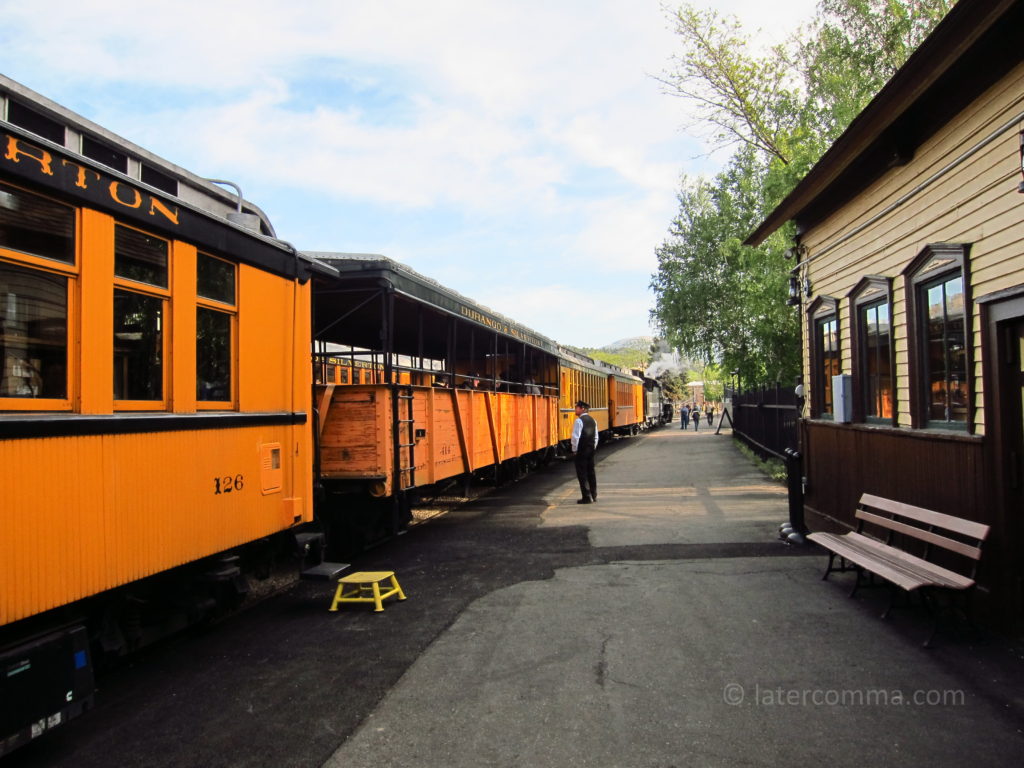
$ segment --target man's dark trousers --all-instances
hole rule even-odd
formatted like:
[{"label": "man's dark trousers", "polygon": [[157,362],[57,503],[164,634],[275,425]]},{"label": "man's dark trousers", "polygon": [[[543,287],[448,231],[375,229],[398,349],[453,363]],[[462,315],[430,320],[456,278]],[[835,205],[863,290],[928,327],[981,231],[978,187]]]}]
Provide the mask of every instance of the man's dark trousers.
[{"label": "man's dark trousers", "polygon": [[577,476],[581,491],[582,498],[586,500],[591,500],[596,499],[596,474],[594,460],[595,453],[592,448],[588,450],[582,448],[575,454],[575,464]]}]

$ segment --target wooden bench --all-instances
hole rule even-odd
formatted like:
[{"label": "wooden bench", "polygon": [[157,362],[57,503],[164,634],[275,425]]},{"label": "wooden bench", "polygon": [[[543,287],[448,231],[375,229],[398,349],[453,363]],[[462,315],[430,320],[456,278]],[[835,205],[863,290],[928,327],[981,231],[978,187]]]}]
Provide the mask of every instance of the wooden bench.
[{"label": "wooden bench", "polygon": [[[854,516],[858,521],[857,531],[840,535],[822,532],[811,533],[807,537],[829,551],[829,563],[823,581],[834,571],[855,571],[858,579],[850,593],[851,597],[863,583],[863,573],[868,572],[909,593],[918,591],[926,608],[933,616],[933,627],[924,645],[929,646],[937,629],[938,617],[931,604],[931,591],[940,589],[965,594],[975,583],[976,566],[981,555],[981,545],[989,533],[990,526],[865,493],[861,498]],[[931,551],[936,547],[966,558],[970,563],[967,575],[930,562]],[[886,531],[884,541],[864,533],[865,523]],[[913,554],[897,544],[918,546],[922,555]],[[886,619],[892,607],[895,589],[891,591],[889,605],[881,616]],[[840,557],[841,567],[835,567],[835,557]]]}]

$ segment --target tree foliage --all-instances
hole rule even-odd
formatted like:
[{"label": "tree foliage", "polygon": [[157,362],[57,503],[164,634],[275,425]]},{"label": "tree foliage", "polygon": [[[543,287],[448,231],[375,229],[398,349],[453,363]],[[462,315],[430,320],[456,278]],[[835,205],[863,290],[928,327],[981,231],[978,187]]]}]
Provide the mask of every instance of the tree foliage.
[{"label": "tree foliage", "polygon": [[735,146],[733,157],[715,178],[684,178],[678,195],[679,212],[670,226],[669,238],[657,249],[658,271],[651,279],[656,301],[652,315],[663,336],[692,359],[719,363],[725,372],[737,371],[745,386],[792,380],[799,371],[799,317],[786,303],[790,263],[785,259],[793,231],[785,227],[754,249],[741,243],[791,190],[950,8],[949,0],[822,0],[816,19],[785,44],[756,55],[738,20],[684,4],[670,15],[681,42],[681,53],[672,59],[673,68],[660,78],[669,93],[694,105],[697,124],[706,128],[713,147]]},{"label": "tree foliage", "polygon": [[[741,243],[763,216],[763,191],[757,181],[763,178],[764,161],[749,146],[735,155],[725,170],[713,180],[686,179],[679,194],[680,209],[670,228],[671,239],[657,249],[659,268],[651,283],[656,295],[655,315],[670,343],[692,359],[707,362],[718,361],[726,371],[739,370],[743,382],[779,381],[796,367],[799,351],[789,340],[797,338],[796,315],[785,303],[788,282],[782,247],[747,248]],[[773,236],[772,244],[784,243],[782,236]]]}]

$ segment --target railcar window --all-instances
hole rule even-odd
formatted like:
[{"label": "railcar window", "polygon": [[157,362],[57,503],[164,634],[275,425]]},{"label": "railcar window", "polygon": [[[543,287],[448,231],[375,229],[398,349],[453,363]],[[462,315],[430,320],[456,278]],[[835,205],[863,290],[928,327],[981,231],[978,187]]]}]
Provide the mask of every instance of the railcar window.
[{"label": "railcar window", "polygon": [[158,401],[163,399],[163,345],[164,301],[158,297],[145,295],[121,289],[114,289],[114,396],[116,400]]},{"label": "railcar window", "polygon": [[72,208],[4,184],[0,184],[0,247],[71,264],[75,263],[75,216]]},{"label": "railcar window", "polygon": [[200,253],[197,262],[197,294],[201,297],[231,305],[235,304],[235,265],[217,258]]},{"label": "railcar window", "polygon": [[0,262],[0,397],[64,399],[67,395],[67,281],[64,277]]},{"label": "railcar window", "polygon": [[142,182],[175,196],[178,194],[178,182],[174,179],[156,170],[145,164],[141,164],[140,173],[140,178]]},{"label": "railcar window", "polygon": [[42,137],[61,145],[65,143],[65,126],[12,99],[8,103],[8,121]]},{"label": "railcar window", "polygon": [[127,173],[128,165],[127,155],[87,135],[83,135],[81,146],[82,154],[122,173]]},{"label": "railcar window", "polygon": [[235,308],[236,302],[236,265],[221,259],[202,253],[197,253],[197,335],[196,354],[197,370],[196,395],[198,403],[229,403],[234,400],[233,376]]},{"label": "railcar window", "polygon": [[199,306],[197,310],[197,401],[228,401],[232,400],[231,379],[231,364],[232,350],[231,335],[232,316],[226,313]]},{"label": "railcar window", "polygon": [[167,241],[118,224],[115,230],[115,274],[119,277],[164,288],[168,287],[168,255],[169,245]]}]

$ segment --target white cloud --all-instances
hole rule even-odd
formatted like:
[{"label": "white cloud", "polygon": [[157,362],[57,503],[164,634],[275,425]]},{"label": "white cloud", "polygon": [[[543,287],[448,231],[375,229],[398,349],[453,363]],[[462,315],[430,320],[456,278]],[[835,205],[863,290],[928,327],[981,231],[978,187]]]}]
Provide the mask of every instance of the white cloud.
[{"label": "white cloud", "polygon": [[[554,337],[582,344],[647,333],[648,278],[675,207],[679,174],[701,149],[680,131],[682,103],[663,95],[651,76],[666,68],[676,43],[657,0],[435,0],[428,4],[412,0],[181,0],[144,6],[125,0],[0,0],[5,19],[0,38],[5,73],[200,175],[227,177],[260,194],[252,199],[269,213],[281,236],[303,248],[352,250],[352,243],[408,261],[416,268]],[[718,6],[736,9],[763,27],[790,28],[814,6],[812,0],[787,5],[731,0]],[[600,297],[600,316],[588,318],[563,307],[587,296]],[[369,212],[366,225],[337,213],[354,208]],[[504,272],[512,263],[521,271],[512,282]]]}]

